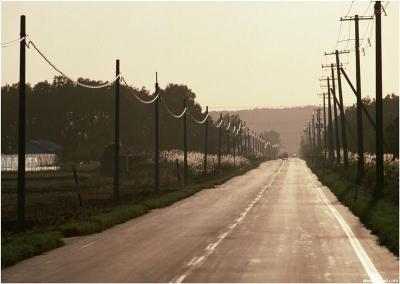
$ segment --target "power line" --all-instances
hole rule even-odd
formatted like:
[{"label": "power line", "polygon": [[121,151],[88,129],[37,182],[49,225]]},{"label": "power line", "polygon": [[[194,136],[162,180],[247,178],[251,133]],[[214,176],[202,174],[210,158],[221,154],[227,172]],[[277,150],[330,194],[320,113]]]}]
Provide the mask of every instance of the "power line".
[{"label": "power line", "polygon": [[160,97],[161,101],[165,109],[166,109],[169,114],[175,118],[179,119],[180,118],[187,112],[187,108],[185,107],[183,111],[182,110],[181,114],[174,114],[167,105],[163,99],[161,95]]},{"label": "power line", "polygon": [[197,120],[189,113],[190,114],[193,121],[199,124],[203,124],[208,119],[209,115],[209,113],[207,113],[207,114],[203,120],[199,121]]},{"label": "power line", "polygon": [[390,1],[386,1],[385,5],[383,9],[386,10],[390,3]]},{"label": "power line", "polygon": [[335,51],[337,49],[341,34],[342,27],[342,23],[340,20],[339,32],[335,47],[334,48]]},{"label": "power line", "polygon": [[[336,43],[334,50],[336,50],[338,48],[338,44],[344,41],[340,40],[341,33],[342,29],[342,21],[340,21],[339,31]],[[353,6],[354,2],[355,1],[352,1],[348,10],[345,16],[346,17],[348,16]],[[346,48],[347,50],[347,47]]]},{"label": "power line", "polygon": [[351,3],[349,8],[345,16],[346,18],[348,16],[350,12],[355,1],[353,0]]},{"label": "power line", "polygon": [[150,104],[156,101],[159,96],[160,95],[156,95],[155,97],[148,101],[142,99],[138,96],[135,93],[133,88],[127,84],[127,83],[124,78],[125,77],[121,77],[122,82],[124,83],[126,87],[128,87],[131,91],[131,92],[138,101],[145,104]]},{"label": "power line", "polygon": [[218,128],[222,125],[223,121],[222,118],[217,126],[216,124],[216,128]]},{"label": "power line", "polygon": [[87,88],[95,89],[102,88],[112,85],[115,81],[121,78],[121,75],[116,76],[111,82],[107,82],[96,86],[84,84],[85,83],[80,83],[79,81],[75,80],[68,76],[51,62],[39,49],[34,42],[30,40],[27,45],[28,49],[32,45],[34,48],[45,61],[56,71],[63,76],[77,85]]},{"label": "power line", "polygon": [[[351,29],[352,26],[350,22],[348,22],[349,28],[348,34],[348,38],[351,38],[351,31],[352,27]],[[348,49],[349,43],[349,41],[348,41],[345,49]]]},{"label": "power line", "polygon": [[226,130],[230,130],[229,129],[231,125],[230,119],[227,127]]},{"label": "power line", "polygon": [[371,5],[372,1],[370,1],[366,9],[362,15],[362,16],[366,16],[365,15],[369,9]]},{"label": "power line", "polygon": [[1,47],[6,47],[11,46],[20,42],[26,38],[28,36],[25,36],[19,39],[14,40],[14,41],[3,43],[2,42]]}]

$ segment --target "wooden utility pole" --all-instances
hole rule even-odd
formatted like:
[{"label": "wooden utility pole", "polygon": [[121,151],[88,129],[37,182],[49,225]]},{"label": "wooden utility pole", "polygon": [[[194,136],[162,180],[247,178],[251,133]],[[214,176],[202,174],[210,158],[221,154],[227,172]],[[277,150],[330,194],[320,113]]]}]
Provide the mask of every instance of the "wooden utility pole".
[{"label": "wooden utility pole", "polygon": [[[184,158],[184,185],[186,186],[188,183],[188,176],[187,157],[187,110],[184,114],[183,119],[183,125],[184,129],[183,133],[184,139],[183,138]],[[184,109],[186,109],[186,100],[184,97],[183,104]]]},{"label": "wooden utility pole", "polygon": [[355,21],[355,43],[356,65],[356,73],[357,107],[357,125],[358,147],[358,157],[357,178],[357,182],[361,184],[364,174],[364,151],[363,134],[362,111],[362,103],[361,82],[360,59],[359,29],[359,20],[372,20],[374,17],[359,17],[357,14],[353,17],[345,18],[341,18],[340,21]]},{"label": "wooden utility pole", "polygon": [[317,110],[317,133],[318,145],[317,150],[318,148],[318,154],[320,157],[321,148],[322,148],[321,144],[322,146],[321,139],[321,126],[320,113],[321,109],[319,107]]},{"label": "wooden utility pole", "polygon": [[230,153],[230,130],[229,130],[231,126],[230,118],[228,115],[228,121],[227,136],[227,155],[231,154]]},{"label": "wooden utility pole", "polygon": [[363,131],[362,112],[361,108],[362,106],[361,83],[360,58],[359,41],[359,19],[357,14],[354,19],[355,21],[355,36],[356,40],[355,44],[356,54],[356,75],[357,97],[357,123],[358,145],[358,178],[357,180],[359,184],[363,178],[364,174],[364,154]]},{"label": "wooden utility pole", "polygon": [[[155,157],[154,180],[155,178],[154,182],[155,192],[159,192],[159,141],[159,99],[158,97],[155,101]],[[156,91],[155,96],[158,96],[159,94],[158,75],[156,71],[156,80],[155,87]]]},{"label": "wooden utility pole", "polygon": [[20,41],[20,55],[19,94],[19,110],[18,133],[18,184],[17,207],[17,230],[20,231],[24,230],[25,220],[25,203],[26,199],[25,194],[25,147],[26,139],[25,135],[26,127],[26,118],[25,95],[25,75],[26,73],[25,68],[26,64],[25,59],[25,48],[26,44],[25,35],[26,37],[25,20],[25,15],[20,16],[20,38],[24,38],[24,39]]},{"label": "wooden utility pole", "polygon": [[[348,169],[349,165],[348,156],[348,149],[346,132],[345,127],[345,115],[342,90],[340,67],[337,67],[338,87],[339,92],[340,110],[341,122],[342,140],[342,144],[344,160],[344,165],[345,169]],[[336,66],[340,66],[339,54],[348,53],[350,52],[348,51],[340,51],[340,53],[337,49],[335,52],[336,62]]]},{"label": "wooden utility pole", "polygon": [[[337,162],[339,165],[341,161],[340,154],[340,141],[339,136],[338,121],[337,108],[335,103],[333,104],[334,116],[335,135],[336,155]],[[335,81],[334,70],[334,66],[335,65],[331,64],[331,68],[332,84],[332,89],[331,89],[334,101],[336,100],[336,94]]]},{"label": "wooden utility pole", "polygon": [[347,50],[340,51],[336,50],[335,52],[327,53],[324,54],[327,55],[335,55],[336,63],[338,85],[339,97],[339,106],[341,126],[342,140],[343,157],[344,165],[345,169],[348,169],[349,164],[348,159],[348,150],[346,133],[345,124],[345,117],[343,101],[342,89],[341,78],[341,73],[340,71],[342,67],[337,67],[342,65],[341,64],[339,58],[339,54],[345,54],[350,52]]},{"label": "wooden utility pole", "polygon": [[236,149],[236,134],[235,136],[236,127],[234,127],[232,133],[232,139],[233,153],[234,165],[235,165]]},{"label": "wooden utility pole", "polygon": [[[114,121],[115,125],[114,142],[114,195],[113,197],[116,202],[119,198],[119,155],[120,133],[120,101],[119,88],[120,90],[119,77],[115,82],[115,110]],[[120,72],[120,68],[119,61],[117,58],[116,63],[116,76],[119,76]]]},{"label": "wooden utility pole", "polygon": [[[334,74],[334,64],[329,64],[331,65],[324,65],[321,67],[326,68],[330,68],[331,70],[331,76],[332,86],[333,87],[328,90],[328,95],[330,91],[331,95],[332,93],[333,103],[334,101],[332,108],[333,106],[334,124],[335,137],[336,155],[336,159],[339,164],[341,160],[340,155],[340,145],[339,130],[338,121],[337,108],[335,103],[336,97],[335,77]],[[327,55],[327,53],[324,54]]]},{"label": "wooden utility pole", "polygon": [[324,157],[326,157],[326,152],[328,148],[327,143],[327,137],[326,120],[326,110],[325,97],[325,93],[321,93],[323,94],[316,94],[323,97],[323,120],[324,118],[323,127],[323,131],[322,129],[324,136]]},{"label": "wooden utility pole", "polygon": [[250,129],[247,129],[247,153],[248,156],[251,155],[251,136]]},{"label": "wooden utility pole", "polygon": [[376,53],[376,184],[375,193],[376,197],[382,196],[384,187],[384,170],[383,147],[383,115],[382,92],[382,50],[381,27],[381,14],[382,10],[381,1],[376,1],[374,6],[375,22],[375,31],[376,45],[375,49]]},{"label": "wooden utility pole", "polygon": [[222,126],[223,128],[222,121],[222,113],[220,113],[220,123],[221,123],[219,128],[219,132],[218,147],[218,169],[220,169],[221,159],[221,155],[222,133]]},{"label": "wooden utility pole", "polygon": [[329,151],[329,157],[333,162],[334,158],[334,150],[333,131],[332,112],[330,90],[330,79],[329,76],[327,79],[328,89],[328,132]]},{"label": "wooden utility pole", "polygon": [[244,132],[244,138],[243,136],[244,142],[244,153],[246,156],[248,152],[247,143],[247,137],[248,131],[245,127]]},{"label": "wooden utility pole", "polygon": [[[207,161],[208,143],[208,118],[206,118],[205,125],[205,134],[204,157],[204,173],[206,176],[207,172]],[[207,117],[208,113],[208,106],[206,106],[206,112],[205,114]]]},{"label": "wooden utility pole", "polygon": [[316,152],[316,141],[315,124],[315,114],[313,110],[312,117],[312,138],[313,152],[313,156],[315,156]]},{"label": "wooden utility pole", "polygon": [[310,152],[312,156],[313,150],[312,139],[311,128],[311,124],[312,123],[308,122],[308,130],[309,142]]}]

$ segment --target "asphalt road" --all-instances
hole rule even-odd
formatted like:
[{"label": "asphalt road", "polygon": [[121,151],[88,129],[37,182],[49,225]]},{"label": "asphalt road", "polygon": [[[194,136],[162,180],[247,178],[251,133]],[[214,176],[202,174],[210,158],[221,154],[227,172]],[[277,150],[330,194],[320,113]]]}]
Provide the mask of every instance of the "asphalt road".
[{"label": "asphalt road", "polygon": [[300,158],[265,162],[261,166],[218,187],[204,190],[193,196],[164,209],[159,209],[139,218],[114,227],[104,232],[90,236],[66,239],[67,245],[44,254],[24,261],[12,267],[2,270],[2,282],[301,282],[370,282],[399,280],[399,260],[385,248],[377,245],[376,240],[360,223],[348,209],[339,203],[329,189],[322,186]]}]

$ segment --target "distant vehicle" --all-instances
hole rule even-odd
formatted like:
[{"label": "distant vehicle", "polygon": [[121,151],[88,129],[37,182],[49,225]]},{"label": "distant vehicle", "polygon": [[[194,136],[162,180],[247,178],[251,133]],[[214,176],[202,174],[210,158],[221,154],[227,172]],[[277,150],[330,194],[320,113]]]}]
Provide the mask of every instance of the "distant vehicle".
[{"label": "distant vehicle", "polygon": [[288,159],[288,153],[287,152],[283,152],[282,155],[282,159],[284,160]]}]

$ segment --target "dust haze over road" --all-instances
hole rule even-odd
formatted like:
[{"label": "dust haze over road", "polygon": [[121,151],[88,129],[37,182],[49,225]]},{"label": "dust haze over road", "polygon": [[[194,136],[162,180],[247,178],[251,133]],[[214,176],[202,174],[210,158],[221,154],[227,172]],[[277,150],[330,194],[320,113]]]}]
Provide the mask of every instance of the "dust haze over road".
[{"label": "dust haze over road", "polygon": [[104,232],[88,236],[67,239],[65,246],[24,261],[2,271],[2,281],[9,282],[223,282],[354,282],[390,280],[399,280],[398,259],[386,249],[376,244],[376,238],[365,229],[351,212],[337,201],[335,196],[326,187],[322,186],[315,176],[301,159],[290,159],[286,161],[278,160],[265,162],[258,167],[215,188],[204,190],[169,207],[156,210],[144,216],[114,227]]}]

